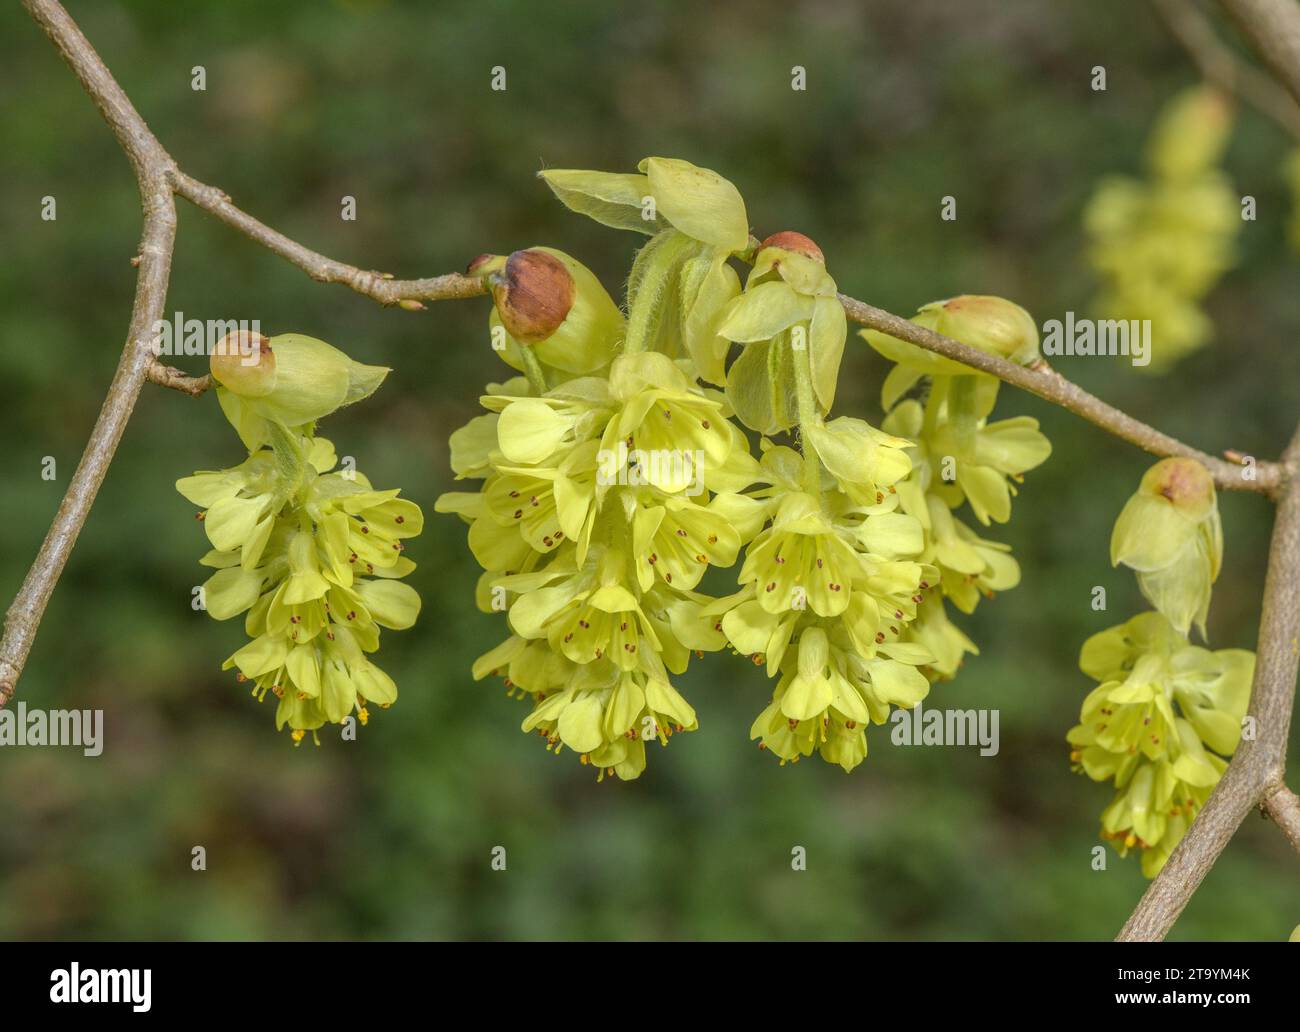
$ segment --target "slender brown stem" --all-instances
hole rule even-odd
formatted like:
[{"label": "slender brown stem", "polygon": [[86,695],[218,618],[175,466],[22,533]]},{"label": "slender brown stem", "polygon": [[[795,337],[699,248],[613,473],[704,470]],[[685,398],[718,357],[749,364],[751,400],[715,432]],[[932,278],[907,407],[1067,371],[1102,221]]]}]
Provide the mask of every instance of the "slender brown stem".
[{"label": "slender brown stem", "polygon": [[419,309],[421,301],[465,298],[486,294],[486,288],[482,280],[455,273],[417,280],[398,280],[379,272],[368,271],[340,262],[307,248],[257,220],[234,205],[229,196],[218,188],[206,185],[177,170],[173,177],[176,193],[214,215],[246,236],[297,266],[318,282],[344,285],[383,304]]},{"label": "slender brown stem", "polygon": [[92,506],[145,381],[197,396],[211,387],[209,376],[194,377],[159,362],[152,351],[152,328],[163,316],[176,231],[175,194],[180,194],[298,266],[318,281],[343,284],[380,302],[419,310],[425,300],[474,296],[485,292],[480,280],[454,274],[405,282],[337,262],[296,243],[233,206],[226,195],[181,173],[71,17],[57,0],[22,0],[34,20],[44,30],[103,115],[131,164],[142,197],[143,231],[139,252],[133,261],[138,270],[137,288],[123,355],[81,459],[45,539],[6,615],[0,647],[0,707],[12,698],[49,600]]},{"label": "slender brown stem", "polygon": [[1054,371],[1043,361],[1032,367],[1021,366],[994,355],[979,350],[883,310],[841,294],[840,299],[850,319],[997,377],[1058,405],[1117,436],[1155,455],[1188,457],[1198,460],[1211,472],[1219,489],[1256,491],[1271,495],[1277,490],[1281,477],[1281,468],[1274,462],[1260,462],[1254,468],[1254,479],[1247,479],[1248,465],[1230,463],[1193,448],[1145,424],[1095,397]]},{"label": "slender brown stem", "polygon": [[[1257,664],[1249,712],[1258,736],[1241,741],[1230,765],[1196,820],[1147,890],[1120,933],[1120,940],[1160,939],[1165,936],[1248,813],[1257,806],[1273,819],[1294,847],[1300,852],[1300,799],[1284,785],[1288,738],[1300,661],[1300,432],[1298,428],[1277,469],[1273,493],[1279,500],[1270,551],[1257,653]],[[1221,5],[1231,14],[1294,100],[1300,102],[1300,5],[1293,0],[1220,0]]]},{"label": "slender brown stem", "polygon": [[148,378],[149,382],[185,393],[197,398],[211,387],[211,377],[207,375],[194,377],[170,366],[156,361],[149,367]]},{"label": "slender brown stem", "polygon": [[176,209],[167,176],[171,161],[76,25],[58,3],[41,0],[25,0],[25,5],[81,81],[117,137],[135,172],[143,211],[143,231],[139,249],[137,284],[126,341],[120,360],[88,442],[41,547],[5,617],[3,637],[0,641],[0,705],[9,702],[51,595],[86,520],[154,360],[151,345],[153,324],[161,318],[166,297],[176,230]]}]

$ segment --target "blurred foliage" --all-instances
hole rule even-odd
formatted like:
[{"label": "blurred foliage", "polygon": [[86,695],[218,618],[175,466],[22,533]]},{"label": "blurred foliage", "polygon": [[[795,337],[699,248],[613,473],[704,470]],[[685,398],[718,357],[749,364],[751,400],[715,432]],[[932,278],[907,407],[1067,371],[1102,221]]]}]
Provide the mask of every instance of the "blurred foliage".
[{"label": "blurred foliage", "polygon": [[[1006,389],[998,413],[1038,416],[1056,452],[1029,480],[1004,533],[1024,565],[1024,583],[967,621],[984,650],[931,704],[1001,710],[1001,752],[896,747],[876,728],[868,761],[851,776],[819,763],[781,769],[746,739],[771,687],[744,659],[711,655],[682,682],[702,723],[634,783],[603,782],[516,730],[526,707],[468,675],[472,660],[502,636],[501,620],[473,609],[474,568],[458,520],[438,517],[410,548],[426,610],[414,631],[391,636],[386,664],[404,693],[352,742],[295,748],[219,666],[242,636],[189,607],[205,542],[173,480],[238,461],[240,448],[214,403],[148,388],[51,605],[18,694],[33,707],[103,707],[107,747],[96,760],[71,749],[11,749],[0,755],[0,934],[7,938],[1095,938],[1112,936],[1145,886],[1135,860],[1089,866],[1107,790],[1069,772],[1065,739],[1089,683],[1075,664],[1082,640],[1142,608],[1132,577],[1107,565],[1108,528],[1150,461],[1138,451],[1035,399]],[[742,17],[726,6],[496,3],[457,5],[362,1],[72,2],[72,12],[181,166],[284,232],[340,259],[416,277],[463,267],[471,256],[545,242],[580,256],[616,291],[636,241],[565,212],[533,176],[540,166],[625,169],[647,154],[677,155],[719,170],[742,188],[756,232],[801,229],[818,240],[842,289],[901,313],[959,292],[1007,295],[1043,319],[1084,312],[1095,285],[1082,263],[1081,209],[1100,175],[1139,169],[1141,144],[1161,103],[1196,76],[1145,5],[1113,0],[1067,5],[1015,0],[753,3]],[[40,32],[11,4],[0,13],[1,133],[0,422],[9,444],[0,502],[0,596],[12,597],[60,499],[113,370],[129,312],[140,213],[128,167],[98,115]],[[474,414],[480,385],[503,374],[487,343],[485,301],[441,303],[421,315],[383,309],[341,288],[323,287],[185,203],[168,310],[314,334],[395,372],[377,396],[331,419],[324,431],[372,477],[431,508],[450,481],[446,435]],[[1242,259],[1208,300],[1218,340],[1157,380],[1116,359],[1058,359],[1063,373],[1154,424],[1204,446],[1275,456],[1300,407],[1296,258],[1286,251],[1285,139],[1247,111],[1225,161],[1240,189],[1258,197],[1260,218],[1242,229]],[[1252,817],[1177,925],[1175,938],[1285,938],[1300,916],[1294,856],[1276,831]],[[1253,647],[1271,512],[1258,496],[1222,499],[1228,552],[1210,620],[1212,645]],[[883,359],[850,344],[836,410],[878,420]],[[942,195],[958,198],[957,222],[937,218]],[[1089,90],[1092,65],[1108,67],[1108,90]],[[508,69],[508,91],[489,90],[492,65]],[[807,92],[789,89],[793,65],[807,67]],[[192,846],[207,847],[208,871],[190,870]],[[43,196],[57,197],[58,221],[40,221]],[[1089,607],[1096,584],[1109,590],[1109,612]],[[808,849],[807,872],[790,871],[793,846]],[[357,198],[357,221],[338,218],[343,195]],[[488,867],[495,845],[508,848],[507,872]],[[190,90],[193,66],[207,68],[207,92]],[[57,481],[40,479],[42,456],[58,459]]]}]

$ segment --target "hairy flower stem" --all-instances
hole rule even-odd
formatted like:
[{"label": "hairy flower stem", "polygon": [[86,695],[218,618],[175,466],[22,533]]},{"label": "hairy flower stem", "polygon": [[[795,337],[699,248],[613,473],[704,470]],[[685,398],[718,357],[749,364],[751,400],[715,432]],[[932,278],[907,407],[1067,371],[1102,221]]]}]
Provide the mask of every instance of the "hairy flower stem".
[{"label": "hairy flower stem", "polygon": [[524,372],[529,382],[539,396],[546,394],[548,387],[543,369],[534,351],[529,346],[521,345],[519,351],[524,367]]},{"label": "hairy flower stem", "polygon": [[923,436],[932,435],[938,425],[939,414],[948,396],[949,379],[945,377],[933,377],[925,406],[923,420]]},{"label": "hairy flower stem", "polygon": [[[810,356],[807,345],[793,348],[796,395],[800,428],[818,425],[822,418],[815,396],[812,380]],[[821,500],[821,462],[815,451],[800,434],[800,446],[804,457],[803,476],[804,491]]]},{"label": "hairy flower stem", "polygon": [[307,457],[296,435],[274,421],[268,422],[272,446],[281,478],[281,484],[277,492],[277,509],[297,495],[305,480],[307,471]]}]

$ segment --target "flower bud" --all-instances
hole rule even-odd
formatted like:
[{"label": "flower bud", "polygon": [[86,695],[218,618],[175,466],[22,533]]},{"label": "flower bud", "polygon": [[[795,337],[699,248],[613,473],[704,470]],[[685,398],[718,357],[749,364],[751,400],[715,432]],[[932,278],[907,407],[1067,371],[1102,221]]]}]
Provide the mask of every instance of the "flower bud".
[{"label": "flower bud", "polygon": [[[532,347],[543,364],[571,373],[589,373],[609,363],[624,332],[623,314],[596,277],[587,268],[563,252],[547,247],[533,247],[505,256],[485,254],[471,261],[467,274],[483,277],[491,290],[495,304],[493,317],[519,345]],[[521,365],[506,351],[501,356],[517,369]]]},{"label": "flower bud", "polygon": [[924,306],[919,314],[929,318],[916,320],[942,334],[983,351],[999,356],[1020,365],[1030,365],[1039,358],[1039,340],[1038,329],[1032,317],[1024,308],[1008,300],[996,296],[964,295]]},{"label": "flower bud", "polygon": [[389,372],[388,368],[361,364],[325,342],[304,335],[289,333],[270,338],[259,337],[255,347],[245,346],[243,358],[238,347],[226,347],[227,354],[213,354],[211,365],[214,377],[230,394],[239,398],[238,412],[231,418],[237,429],[249,417],[258,417],[290,427],[317,421],[343,406],[365,398],[377,388]]},{"label": "flower bud", "polygon": [[1199,521],[1206,518],[1216,506],[1216,493],[1212,476],[1200,462],[1189,458],[1166,458],[1153,465],[1142,478],[1139,491],[1148,495],[1161,497],[1190,520]]},{"label": "flower bud", "polygon": [[497,310],[506,329],[519,342],[531,345],[548,339],[560,328],[574,305],[575,281],[562,261],[539,249],[514,251],[506,261],[502,271],[491,276],[489,282]]},{"label": "flower bud", "polygon": [[824,255],[820,248],[812,239],[801,233],[794,231],[782,231],[771,235],[761,242],[760,249],[771,247],[780,248],[807,257],[824,264]]},{"label": "flower bud", "polygon": [[270,340],[260,334],[245,330],[230,332],[218,342],[210,358],[210,367],[213,378],[228,390],[243,397],[258,398],[265,396],[274,388],[277,376],[275,355]]},{"label": "flower bud", "polygon": [[777,275],[801,295],[835,298],[836,292],[835,282],[827,273],[823,252],[815,242],[804,234],[793,231],[782,231],[770,236],[760,244],[755,254],[753,267],[748,282],[752,287]]}]

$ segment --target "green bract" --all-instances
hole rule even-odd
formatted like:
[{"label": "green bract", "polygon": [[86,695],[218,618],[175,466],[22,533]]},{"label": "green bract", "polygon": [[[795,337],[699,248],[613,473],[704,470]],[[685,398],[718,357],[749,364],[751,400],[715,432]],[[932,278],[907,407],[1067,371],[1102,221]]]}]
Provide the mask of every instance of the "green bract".
[{"label": "green bract", "polygon": [[[965,295],[922,306],[910,321],[973,347],[1021,365],[1031,365],[1040,359],[1037,324],[1025,309],[1005,299],[992,296]],[[876,330],[865,329],[859,333],[874,349],[898,365],[886,387],[886,408],[923,375],[970,375],[974,372],[967,366]]]},{"label": "green bract", "polygon": [[561,201],[575,211],[614,228],[627,229],[652,235],[669,227],[710,246],[730,252],[745,250],[750,236],[744,202],[734,185],[714,172],[680,159],[649,157],[638,164],[639,174],[618,174],[578,170],[546,170],[539,173]]},{"label": "green bract", "polygon": [[211,358],[211,372],[218,385],[216,393],[223,411],[251,452],[272,441],[272,424],[291,429],[309,425],[342,407],[363,399],[375,391],[389,372],[387,368],[360,364],[327,343],[304,335],[292,333],[261,339],[251,354],[236,348],[218,348]]},{"label": "green bract", "polygon": [[727,343],[716,328],[723,309],[740,292],[739,279],[726,260],[749,246],[748,222],[743,201],[735,186],[714,172],[677,159],[651,157],[639,163],[640,176],[572,170],[548,170],[539,174],[568,207],[610,226],[651,234],[652,240],[638,253],[630,274],[628,288],[628,351],[656,350],[676,358],[684,347],[699,377],[710,383],[723,383]]},{"label": "green bract", "polygon": [[790,429],[800,420],[793,395],[795,351],[807,350],[812,386],[823,414],[833,405],[838,372],[847,332],[846,316],[838,300],[836,286],[820,259],[769,243],[759,249],[743,294],[732,301],[722,315],[717,332],[727,340],[746,345],[727,377],[727,392],[738,417],[752,429],[768,434]]},{"label": "green bract", "polygon": [[1111,540],[1111,564],[1123,564],[1135,570],[1142,593],[1183,634],[1194,623],[1204,637],[1211,590],[1222,564],[1223,538],[1213,480],[1201,464],[1191,459],[1171,458],[1160,461],[1145,474],[1138,491],[1130,498],[1116,521]]}]

